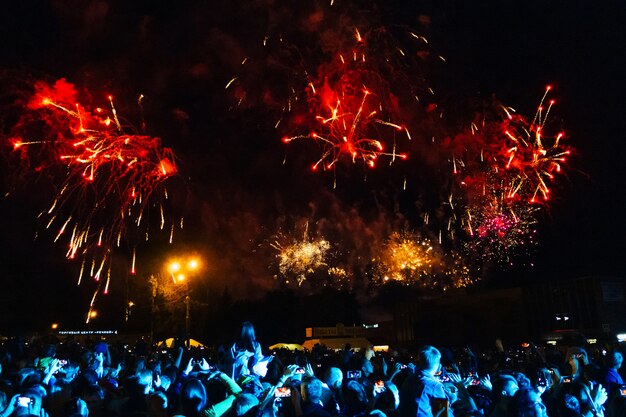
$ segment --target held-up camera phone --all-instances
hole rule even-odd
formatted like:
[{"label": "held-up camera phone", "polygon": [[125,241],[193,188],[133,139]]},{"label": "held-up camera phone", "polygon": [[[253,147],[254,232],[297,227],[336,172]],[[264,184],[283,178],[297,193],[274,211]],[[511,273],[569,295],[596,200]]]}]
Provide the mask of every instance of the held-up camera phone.
[{"label": "held-up camera phone", "polygon": [[32,403],[32,399],[29,397],[21,396],[17,398],[17,402],[18,406],[23,407],[27,407]]},{"label": "held-up camera phone", "polygon": [[350,379],[360,379],[361,377],[361,372],[360,370],[356,370],[354,371],[348,371],[347,374],[347,378]]},{"label": "held-up camera phone", "polygon": [[441,371],[439,371],[434,374],[435,378],[441,382],[449,382],[450,380],[449,376],[445,372]]},{"label": "held-up camera phone", "polygon": [[620,395],[621,396],[626,397],[626,385],[621,385],[619,389]]},{"label": "held-up camera phone", "polygon": [[548,383],[546,379],[540,376],[537,380],[537,386],[542,387],[547,387]]},{"label": "held-up camera phone", "polygon": [[384,382],[385,381],[379,380],[375,382],[374,389],[375,394],[379,394],[385,391],[386,389]]},{"label": "held-up camera phone", "polygon": [[280,387],[276,388],[274,395],[277,398],[286,398],[291,396],[291,389],[288,387]]},{"label": "held-up camera phone", "polygon": [[305,372],[304,368],[300,367],[296,369],[295,373],[298,374],[304,374]]},{"label": "held-up camera phone", "polygon": [[560,383],[568,383],[572,382],[572,377],[570,376],[562,376],[560,380]]},{"label": "held-up camera phone", "polygon": [[470,385],[479,385],[480,383],[480,379],[477,373],[475,372],[470,372],[472,371],[468,372],[468,377],[472,378],[471,379]]},{"label": "held-up camera phone", "polygon": [[62,366],[66,366],[68,364],[68,360],[64,359],[59,359],[58,362],[59,365]]}]

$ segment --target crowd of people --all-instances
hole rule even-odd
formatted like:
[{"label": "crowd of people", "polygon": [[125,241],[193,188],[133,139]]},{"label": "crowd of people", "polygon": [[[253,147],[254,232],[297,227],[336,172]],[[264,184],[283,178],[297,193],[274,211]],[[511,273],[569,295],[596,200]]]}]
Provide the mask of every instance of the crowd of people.
[{"label": "crowd of people", "polygon": [[310,351],[267,350],[256,340],[253,324],[245,322],[235,343],[212,350],[179,346],[164,348],[139,342],[131,346],[120,343],[66,341],[53,343],[15,338],[5,342],[0,350],[0,417],[171,417],[175,416],[196,417],[418,417],[425,416],[462,417],[466,416],[523,417],[626,416],[626,388],[619,373],[623,357],[618,344],[585,346],[535,346],[531,342],[515,348],[505,348],[499,339],[491,349],[452,348],[424,346],[414,351],[402,350],[375,351],[371,348],[355,350],[349,346],[337,351],[318,345]]}]

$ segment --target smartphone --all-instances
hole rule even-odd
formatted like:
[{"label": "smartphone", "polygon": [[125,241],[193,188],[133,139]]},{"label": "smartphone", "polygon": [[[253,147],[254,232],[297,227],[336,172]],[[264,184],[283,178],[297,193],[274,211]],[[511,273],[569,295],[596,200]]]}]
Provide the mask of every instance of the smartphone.
[{"label": "smartphone", "polygon": [[59,358],[58,363],[60,366],[64,366],[67,365],[68,361],[69,360],[64,359],[60,359]]},{"label": "smartphone", "polygon": [[441,382],[448,382],[450,381],[450,377],[446,374],[442,373],[436,377]]},{"label": "smartphone", "polygon": [[361,377],[361,371],[359,370],[355,370],[357,371],[348,371],[347,374],[347,378],[350,379],[360,379]]},{"label": "smartphone", "polygon": [[619,391],[620,392],[620,396],[626,397],[626,385],[621,385]]},{"label": "smartphone", "polygon": [[300,367],[296,369],[295,373],[298,374],[304,374],[305,372],[304,368]]},{"label": "smartphone", "polygon": [[562,376],[560,380],[560,383],[568,383],[572,382],[572,377],[570,376]]},{"label": "smartphone", "polygon": [[375,382],[374,389],[375,394],[379,394],[385,391],[386,389],[384,382],[385,381],[379,380]]},{"label": "smartphone", "polygon": [[276,388],[274,396],[277,398],[283,398],[290,397],[291,395],[291,391],[290,387],[279,387],[277,388]]},{"label": "smartphone", "polygon": [[18,406],[23,407],[27,407],[32,403],[32,399],[29,397],[21,396],[17,398],[17,402]]}]

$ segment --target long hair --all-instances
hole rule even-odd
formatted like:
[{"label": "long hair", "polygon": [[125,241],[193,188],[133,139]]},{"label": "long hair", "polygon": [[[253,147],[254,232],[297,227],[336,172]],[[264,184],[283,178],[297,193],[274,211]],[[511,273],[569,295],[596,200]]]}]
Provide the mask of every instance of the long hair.
[{"label": "long hair", "polygon": [[182,412],[187,417],[199,415],[206,405],[207,401],[207,397],[206,390],[202,382],[195,378],[191,378],[186,381],[181,388],[180,397]]},{"label": "long hair", "polygon": [[245,321],[242,326],[241,332],[238,340],[237,341],[237,347],[244,349],[253,353],[255,350],[256,339],[254,327],[252,323],[248,321]]}]

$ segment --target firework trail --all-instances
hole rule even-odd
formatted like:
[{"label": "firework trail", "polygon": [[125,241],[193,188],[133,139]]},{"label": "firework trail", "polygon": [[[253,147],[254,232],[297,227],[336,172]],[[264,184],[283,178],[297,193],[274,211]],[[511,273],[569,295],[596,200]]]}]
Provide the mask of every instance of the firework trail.
[{"label": "firework trail", "polygon": [[[77,103],[77,93],[73,85],[62,79],[51,85],[41,82],[35,83],[35,92],[7,141],[25,166],[37,173],[50,175],[58,186],[59,191],[47,210],[39,215],[46,223],[46,229],[56,230],[55,242],[64,239],[68,242],[67,259],[83,258],[78,283],[86,273],[99,283],[92,299],[92,307],[99,291],[107,294],[111,275],[111,258],[113,249],[131,240],[131,235],[141,235],[142,240],[148,240],[150,227],[146,218],[151,208],[156,209],[160,216],[160,230],[169,227],[173,233],[174,224],[167,224],[162,203],[167,197],[164,182],[177,173],[174,154],[171,150],[162,146],[159,138],[127,132],[121,123],[111,97],[107,97],[109,109],[99,108],[91,109]],[[135,266],[135,256],[133,251],[132,274]]]}]

